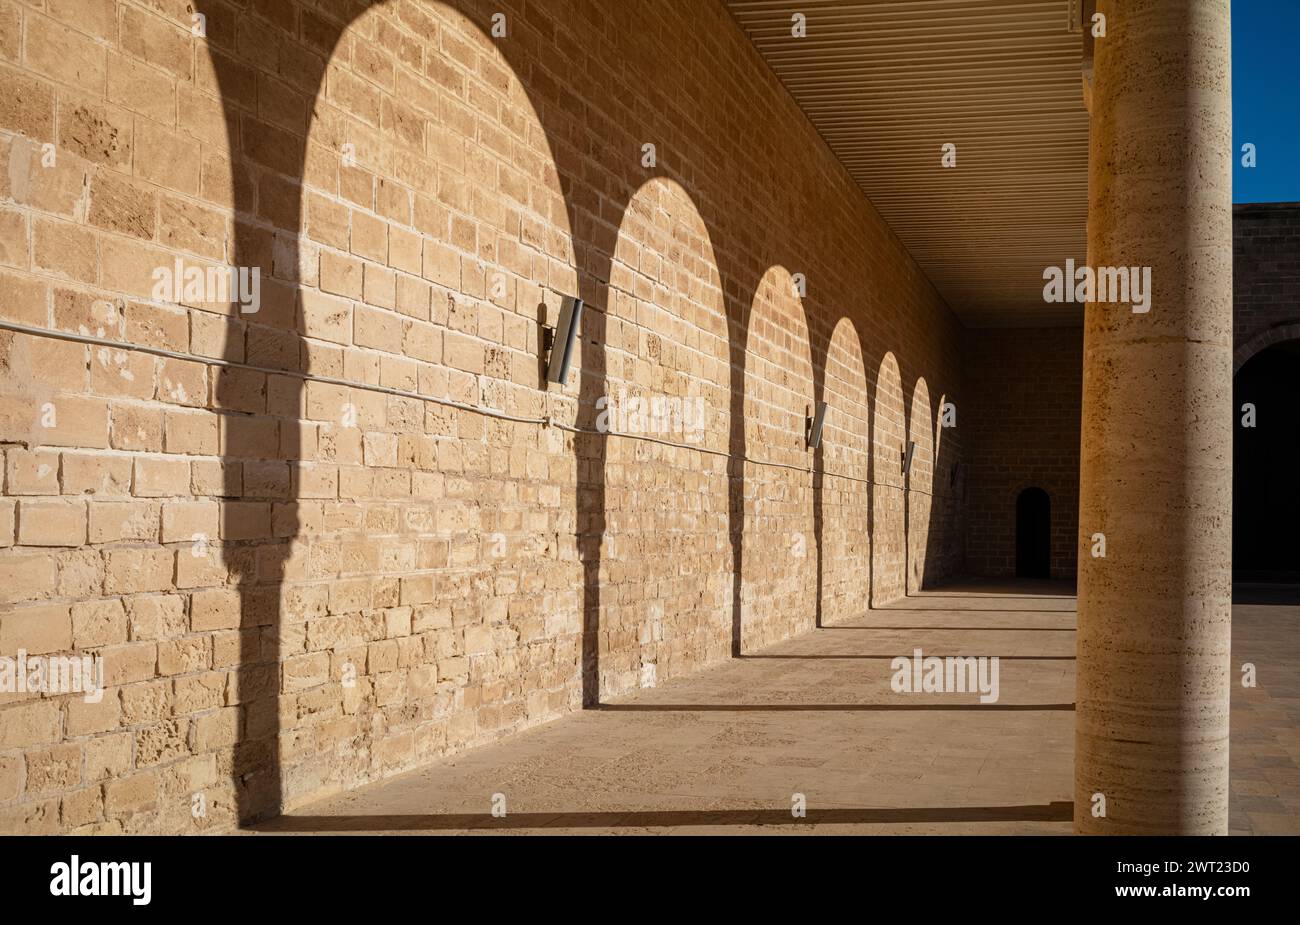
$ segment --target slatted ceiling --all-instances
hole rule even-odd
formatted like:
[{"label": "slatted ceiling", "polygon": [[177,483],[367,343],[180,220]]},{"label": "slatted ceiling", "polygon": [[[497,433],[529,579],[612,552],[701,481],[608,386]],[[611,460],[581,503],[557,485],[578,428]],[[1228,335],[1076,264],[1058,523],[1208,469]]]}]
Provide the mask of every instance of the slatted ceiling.
[{"label": "slatted ceiling", "polygon": [[[946,0],[724,0],[752,41],[954,310],[970,326],[1078,324],[1082,307],[1042,302],[1043,268],[1086,258],[1088,120],[1081,89],[1082,37],[1066,27],[1072,0]],[[957,145],[957,168],[940,167],[941,147],[946,141]],[[795,11],[807,17],[807,37],[798,40],[789,33]]]}]

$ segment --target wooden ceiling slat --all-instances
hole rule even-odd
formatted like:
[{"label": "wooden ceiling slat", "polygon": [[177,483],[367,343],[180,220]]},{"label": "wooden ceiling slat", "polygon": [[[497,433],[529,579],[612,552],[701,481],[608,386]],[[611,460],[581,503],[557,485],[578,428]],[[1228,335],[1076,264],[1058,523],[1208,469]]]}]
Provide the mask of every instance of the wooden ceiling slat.
[{"label": "wooden ceiling slat", "polygon": [[[849,172],[962,320],[972,326],[1075,324],[1082,318],[1079,306],[1046,305],[1041,298],[1043,268],[1085,259],[1086,243],[1088,119],[1081,93],[1081,35],[1067,29],[1068,0],[724,0],[739,23]],[[790,35],[791,14],[806,15],[808,36],[799,40]],[[957,144],[957,168],[940,167],[941,145]]]}]

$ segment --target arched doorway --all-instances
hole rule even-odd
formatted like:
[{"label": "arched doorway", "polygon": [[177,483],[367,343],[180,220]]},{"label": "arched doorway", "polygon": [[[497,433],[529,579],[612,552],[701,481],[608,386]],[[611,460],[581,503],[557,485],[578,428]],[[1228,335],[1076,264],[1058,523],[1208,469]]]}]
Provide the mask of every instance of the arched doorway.
[{"label": "arched doorway", "polygon": [[1031,487],[1021,491],[1017,497],[1016,506],[1016,577],[1050,579],[1050,540],[1051,522],[1050,497],[1044,489]]},{"label": "arched doorway", "polygon": [[1234,380],[1233,567],[1234,581],[1300,582],[1300,407],[1300,340],[1291,340],[1269,346],[1243,363]]}]

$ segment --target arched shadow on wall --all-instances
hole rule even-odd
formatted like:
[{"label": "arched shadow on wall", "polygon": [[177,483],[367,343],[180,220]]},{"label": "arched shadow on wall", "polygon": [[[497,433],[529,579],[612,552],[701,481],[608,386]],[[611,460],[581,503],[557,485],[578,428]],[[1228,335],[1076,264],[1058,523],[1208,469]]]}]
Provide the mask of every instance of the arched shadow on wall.
[{"label": "arched shadow on wall", "polygon": [[[714,246],[694,199],[678,181],[657,177],[644,181],[632,196],[620,222],[607,313],[613,326],[622,325],[622,335],[606,346],[610,408],[626,395],[645,397],[634,366],[652,358],[655,396],[672,400],[698,390],[705,409],[700,434],[663,433],[658,438],[702,449],[690,467],[708,473],[703,506],[705,514],[721,509],[729,486],[725,468],[714,482],[709,453],[726,453],[730,426],[724,421],[731,393],[741,387],[732,383],[729,326]],[[730,654],[730,638],[724,614],[709,606],[710,577],[726,570],[705,541],[694,546],[706,516],[678,523],[664,517],[677,509],[672,495],[682,484],[683,473],[664,457],[641,458],[638,450],[657,450],[631,438],[613,445],[606,457],[604,526],[609,530],[605,559],[629,536],[638,564],[636,580],[614,590],[587,638],[598,639],[596,656],[610,652],[616,638],[633,641],[613,656],[623,666],[635,656],[654,683],[682,673],[682,662],[693,668]],[[661,600],[643,599],[631,583],[652,589],[694,580],[698,599],[668,615]],[[623,694],[637,686],[624,666],[615,676],[607,669],[596,682],[597,698]],[[648,466],[666,477],[665,494],[636,490],[640,482],[627,471]],[[641,322],[646,313],[658,313],[687,331],[679,343]],[[673,639],[664,634],[664,625],[678,629]],[[599,575],[592,596],[601,595]]]},{"label": "arched shadow on wall", "polygon": [[[740,201],[705,193],[696,186],[689,157],[727,161],[726,141],[713,132],[688,153],[670,142],[679,137],[670,107],[638,105],[636,114],[659,145],[657,163],[645,168],[639,159],[644,138],[634,137],[614,121],[602,122],[604,147],[585,144],[587,110],[567,105],[571,98],[603,101],[591,111],[623,113],[628,107],[600,69],[567,69],[561,55],[551,71],[537,49],[568,35],[542,8],[519,0],[432,0],[427,5],[404,4],[401,15],[421,15],[424,8],[453,11],[473,23],[487,42],[492,14],[503,11],[519,39],[491,43],[520,85],[544,134],[563,194],[580,297],[585,300],[576,426],[594,430],[597,398],[606,392],[606,334],[611,265],[624,213],[637,190],[653,177],[674,181],[691,197],[713,244],[727,321],[731,371],[727,516],[732,569],[732,655],[741,654],[745,505],[745,384],[750,317],[761,278],[792,244],[753,227]],[[278,247],[302,233],[304,209],[303,181],[309,170],[307,138],[258,121],[258,72],[269,70],[315,99],[321,94],[330,64],[352,23],[383,0],[356,0],[342,21],[313,13],[311,36],[292,35],[263,20],[241,28],[263,33],[254,49],[215,36],[206,46],[222,101],[231,160],[230,183],[236,215],[234,242],[227,261],[237,266],[273,266]],[[241,821],[254,820],[278,812],[284,801],[281,750],[308,746],[284,741],[281,724],[281,694],[293,679],[281,664],[292,629],[284,618],[284,583],[310,567],[295,559],[294,543],[303,525],[296,503],[302,467],[291,463],[291,495],[273,519],[274,545],[229,547],[231,583],[238,589],[242,626],[235,678],[235,701],[243,708],[232,769]],[[600,701],[601,541],[606,531],[605,434],[583,432],[574,435],[577,552],[583,577],[580,669],[584,707]],[[237,540],[255,510],[246,507],[246,486],[235,462],[266,440],[268,419],[249,414],[225,425],[220,451],[226,463],[222,536]],[[662,57],[655,28],[639,28],[634,18],[653,15],[636,4],[614,10],[625,51],[643,69],[662,68],[666,87],[680,82],[675,63]],[[277,337],[258,332],[256,355],[261,362],[291,372],[312,369],[316,360],[291,324]],[[807,330],[815,400],[824,393],[829,321],[840,314],[816,305]],[[859,331],[865,368],[893,363],[887,391],[902,401],[901,381],[893,355],[865,344],[892,340],[892,332],[873,338]],[[683,102],[696,124],[728,124],[725,100],[690,97]],[[801,216],[813,200],[796,186],[777,183],[772,194],[775,210]],[[881,474],[876,443],[882,414],[879,393],[868,420],[873,437],[866,478],[873,483]],[[303,380],[287,376],[276,388],[279,408],[301,408]],[[813,479],[814,538],[821,563],[822,477]],[[680,58],[711,53],[701,35],[678,35]],[[874,488],[866,510],[868,546],[873,548],[879,515]],[[219,0],[195,0],[197,9],[217,24],[227,9]],[[233,315],[227,320],[228,350],[245,341],[242,320]],[[295,444],[303,436],[301,422],[274,439]],[[217,394],[238,388],[233,372],[218,377]],[[824,472],[824,450],[812,460],[815,471]],[[300,302],[297,284],[289,287],[293,303]],[[875,563],[867,581],[874,589]]]},{"label": "arched shadow on wall", "polygon": [[[816,626],[821,627],[844,618],[859,616],[870,608],[871,561],[870,402],[862,342],[858,328],[848,316],[841,316],[835,324],[820,367],[825,372],[818,384],[818,398],[829,403],[822,443],[816,451],[814,491],[815,531],[818,541],[817,598]],[[832,499],[827,512],[827,492]]]},{"label": "arched shadow on wall", "polygon": [[[816,569],[808,569],[807,555],[820,553],[821,536],[814,524],[816,506],[813,502],[814,472],[805,476],[796,470],[813,468],[813,454],[807,449],[805,425],[822,372],[821,364],[814,365],[814,338],[795,273],[783,265],[770,265],[756,287],[745,333],[746,378],[739,386],[746,435],[743,450],[749,469],[739,488],[745,496],[739,537],[751,532],[767,551],[767,558],[750,562],[737,583],[741,615],[733,624],[733,654],[743,650],[746,628],[762,642],[782,614],[799,613],[802,596],[796,589],[793,601],[778,597],[807,580],[806,604],[813,619],[817,608]],[[744,625],[745,601],[767,589],[762,612],[766,619],[751,619],[748,629]]]},{"label": "arched shadow on wall", "polygon": [[[638,187],[655,176],[676,181],[691,195],[715,245],[722,229],[736,233],[717,253],[719,280],[725,299],[731,367],[728,516],[733,572],[733,653],[738,653],[742,564],[745,430],[743,421],[746,330],[761,265],[765,248],[740,221],[724,219],[730,203],[699,195],[684,163],[678,171],[675,151],[661,143],[656,166],[644,169],[638,158],[641,139],[617,131],[603,157],[605,196],[596,200],[576,183],[590,172],[592,153],[582,146],[583,114],[565,109],[565,81],[580,81],[579,94],[591,99],[609,98],[616,89],[602,83],[601,74],[551,73],[537,60],[537,36],[558,31],[544,11],[516,0],[443,0],[428,5],[464,15],[486,39],[493,12],[504,11],[513,28],[529,30],[525,41],[494,44],[522,87],[545,134],[563,192],[578,276],[578,294],[585,302],[577,427],[595,428],[595,399],[605,393],[607,303],[611,261],[624,211]],[[257,48],[246,52],[215,34],[205,47],[221,97],[229,149],[235,232],[228,263],[238,266],[271,266],[275,245],[297,244],[304,216],[303,180],[308,170],[307,137],[275,128],[257,119],[257,84],[269,48],[274,54],[273,72],[315,99],[321,94],[329,66],[349,28],[370,9],[386,5],[380,0],[359,0],[349,8],[346,21],[314,15],[310,40],[284,32],[268,21],[245,27],[265,31]],[[229,547],[231,583],[238,589],[243,630],[235,672],[235,701],[244,711],[235,735],[233,767],[239,820],[247,823],[279,812],[284,802],[282,751],[291,745],[282,736],[280,708],[287,680],[282,663],[287,628],[283,612],[284,582],[307,566],[291,560],[302,523],[292,495],[275,522],[274,548]],[[600,543],[605,531],[604,434],[575,433],[578,554],[583,574],[581,668],[583,706],[599,703]],[[233,463],[266,437],[268,419],[250,415],[230,425],[219,450],[226,464],[222,536],[236,538],[246,517],[244,484]],[[275,361],[288,372],[312,369],[313,358],[297,333],[258,342],[262,362]],[[652,31],[625,24],[620,33],[641,62],[656,61]],[[280,407],[298,408],[304,399],[303,379],[289,376],[279,389]],[[692,99],[702,121],[726,122],[721,100]],[[242,321],[232,315],[227,322],[228,359],[244,339]],[[198,11],[217,24],[226,8],[216,0],[195,0]],[[216,391],[234,387],[233,375],[221,375]],[[294,492],[299,484],[300,467],[295,460],[290,477]],[[675,137],[662,115],[659,138]],[[701,39],[686,34],[678,39],[688,44]],[[625,108],[611,98],[607,111]],[[300,432],[277,436],[294,442]],[[641,15],[630,8],[619,16]]]},{"label": "arched shadow on wall", "polygon": [[[236,701],[245,710],[235,737],[233,769],[239,821],[250,822],[279,812],[284,801],[282,752],[294,744],[285,740],[280,725],[280,700],[291,679],[282,664],[284,637],[290,633],[282,609],[283,582],[295,572],[291,548],[302,526],[296,506],[290,503],[275,522],[273,547],[236,547],[229,551],[231,580],[239,590],[241,625],[255,629],[243,633],[235,676]],[[241,60],[235,48],[214,38],[205,45],[222,99],[231,164],[231,186],[236,217],[234,243],[227,261],[237,266],[272,266],[270,236],[290,236],[295,253],[302,228],[311,118],[302,136],[258,121],[256,87],[265,59]],[[586,234],[573,245],[580,269],[578,294],[594,309],[584,316],[578,427],[592,427],[595,417],[593,397],[604,392],[604,306],[616,228],[596,222],[568,193],[584,166],[583,157],[569,140],[567,123],[556,124],[552,86],[534,65],[525,44],[504,42],[495,46],[522,85],[546,133],[554,166],[564,188],[569,228]],[[585,701],[594,702],[597,671],[593,625],[599,610],[599,539],[603,533],[603,435],[581,433],[574,438],[578,475],[576,526],[584,576],[582,663]],[[381,1],[353,3],[345,22],[314,15],[310,40],[282,32],[272,23],[257,23],[266,32],[257,51],[279,50],[275,71],[315,100],[322,94],[328,67],[349,27]],[[221,448],[226,472],[223,538],[238,538],[248,515],[242,471],[230,462],[258,449],[267,436],[266,419],[250,416],[226,422]],[[267,332],[258,330],[261,363],[292,371],[312,369],[313,359],[295,332],[266,344]],[[525,22],[521,6],[508,0],[501,3],[449,2],[436,5],[464,15],[487,38],[492,13],[503,8],[514,24]],[[227,324],[227,358],[235,359],[245,338],[242,323],[232,314]],[[302,379],[288,379],[279,396],[281,407],[300,408],[304,390]],[[216,0],[195,0],[198,11],[219,23],[225,10]],[[234,372],[222,371],[215,393],[239,387]],[[296,492],[301,467],[294,461],[291,484]],[[255,217],[274,231],[251,221]]]},{"label": "arched shadow on wall", "polygon": [[906,441],[913,446],[911,464],[905,476],[904,529],[905,536],[904,557],[906,567],[905,593],[910,595],[921,590],[924,584],[933,502],[934,445],[931,427],[931,407],[928,386],[924,377],[917,377],[907,407],[908,432]]},{"label": "arched shadow on wall", "polygon": [[890,350],[881,359],[877,372],[872,414],[872,455],[874,460],[872,479],[872,607],[886,604],[906,595],[904,552],[904,504],[902,462],[907,430],[902,379],[897,360]]}]

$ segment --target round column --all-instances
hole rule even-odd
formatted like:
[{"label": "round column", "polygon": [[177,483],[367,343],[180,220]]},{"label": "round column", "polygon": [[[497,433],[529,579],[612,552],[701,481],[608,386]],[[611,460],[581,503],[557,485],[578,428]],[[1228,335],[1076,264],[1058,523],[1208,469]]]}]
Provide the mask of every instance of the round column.
[{"label": "round column", "polygon": [[1228,0],[1101,0],[1106,35],[1094,39],[1088,244],[1092,268],[1150,268],[1149,311],[1135,312],[1129,304],[1095,301],[1086,306],[1082,421],[1075,786],[1075,831],[1100,834],[1227,834],[1230,664],[1232,395],[1232,271],[1230,18]]}]

